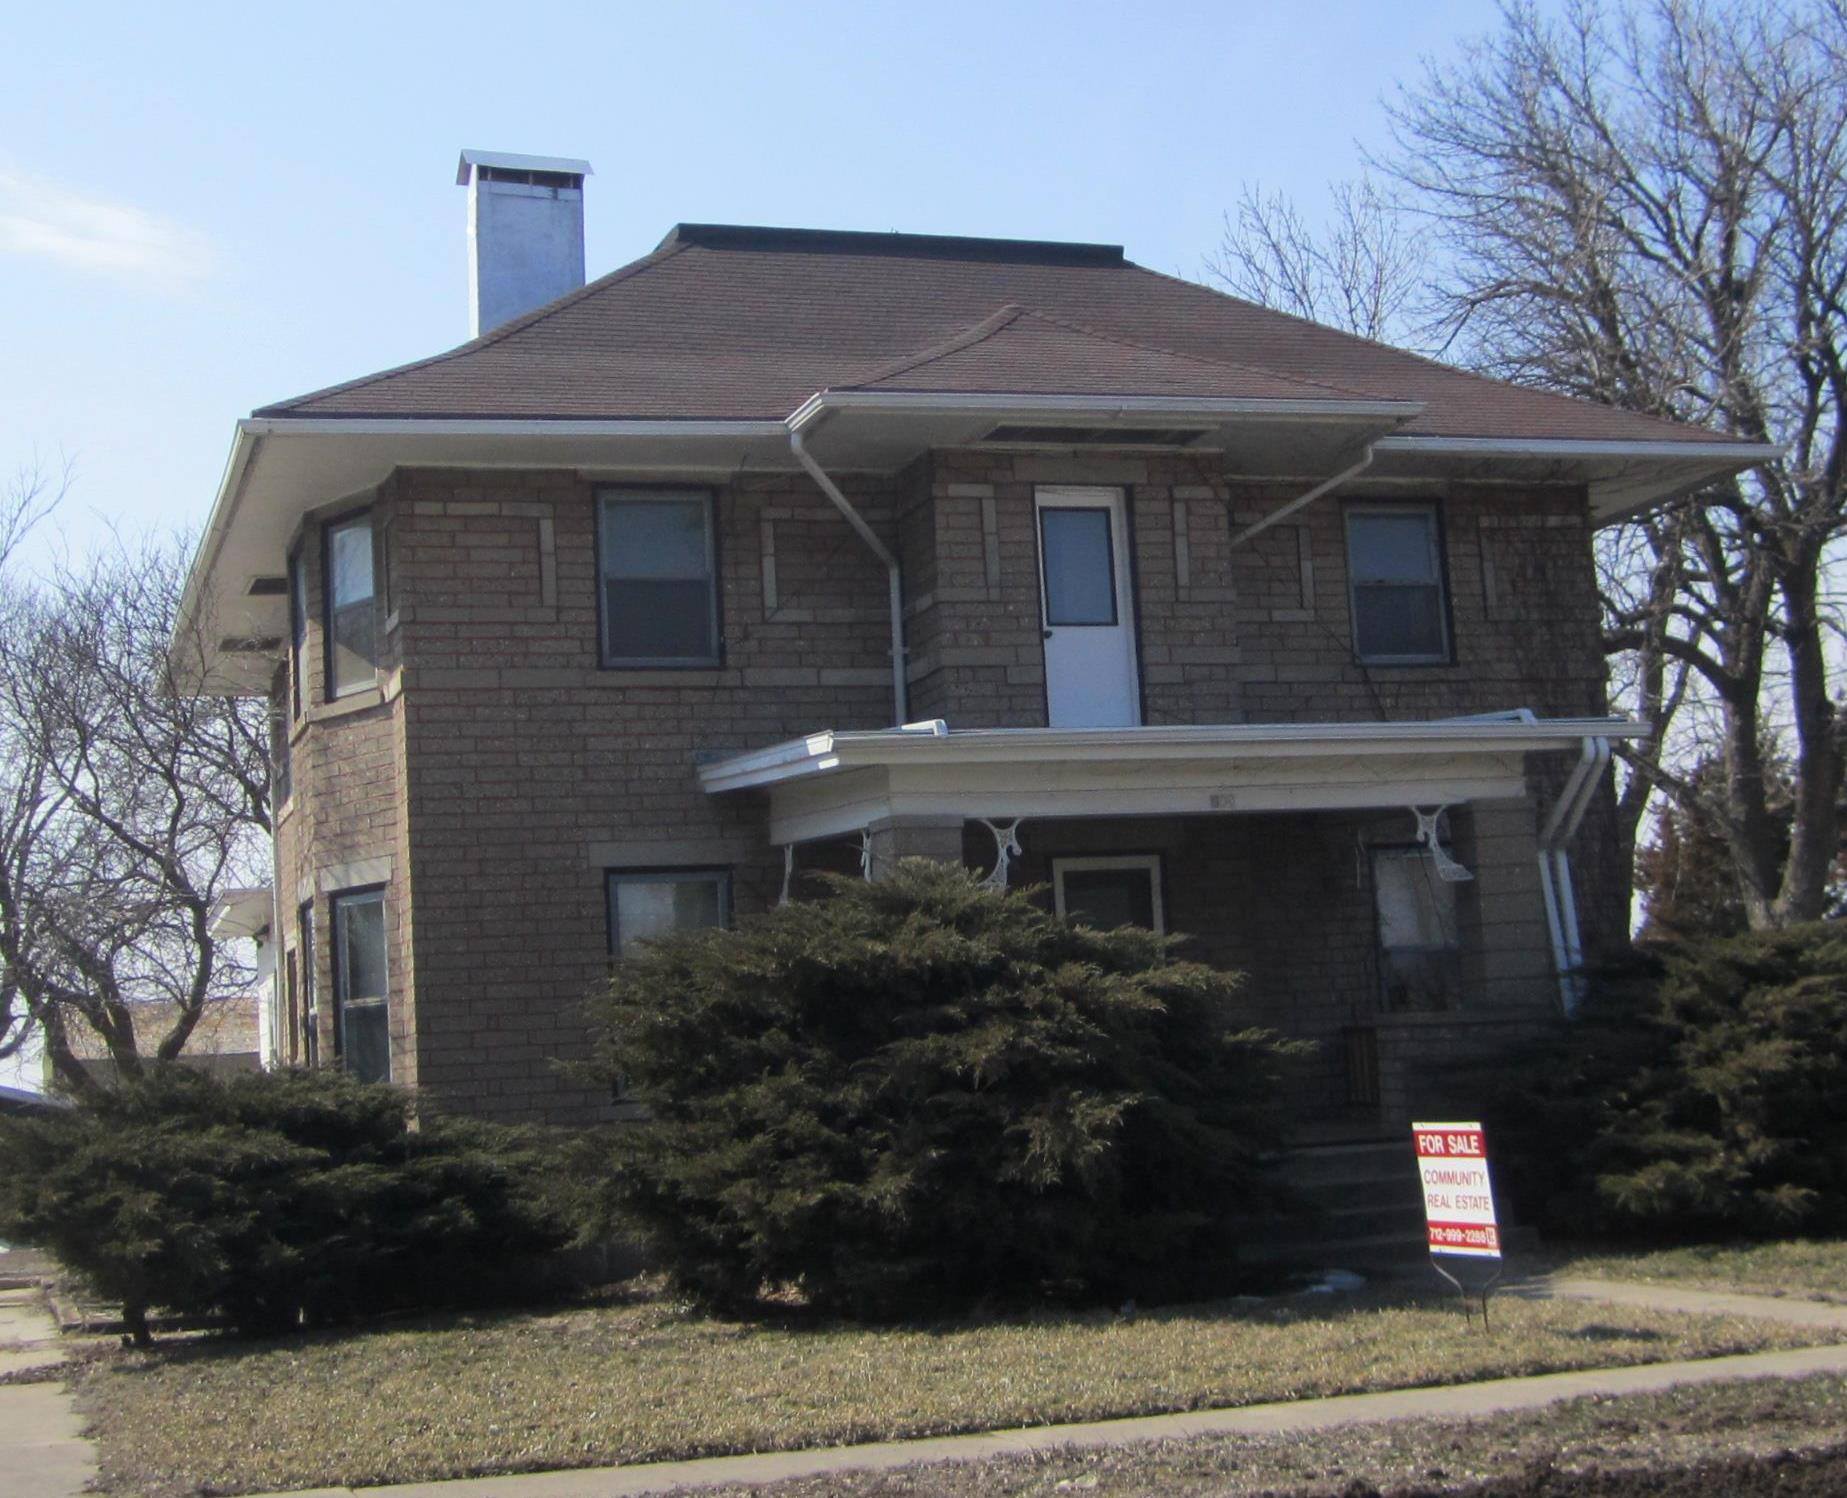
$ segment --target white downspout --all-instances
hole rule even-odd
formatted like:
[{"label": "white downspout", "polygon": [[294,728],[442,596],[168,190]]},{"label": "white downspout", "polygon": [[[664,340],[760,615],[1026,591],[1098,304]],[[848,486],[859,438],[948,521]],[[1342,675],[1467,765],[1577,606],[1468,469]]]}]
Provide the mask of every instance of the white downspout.
[{"label": "white downspout", "polygon": [[1370,467],[1374,459],[1374,445],[1368,442],[1357,461],[1239,532],[1230,539],[1228,546],[1235,549],[1270,527],[1282,521]]},{"label": "white downspout", "polygon": [[1584,955],[1567,847],[1594,797],[1603,769],[1609,764],[1612,752],[1608,738],[1588,735],[1582,740],[1580,755],[1539,836],[1537,857],[1543,900],[1564,1013],[1574,1015],[1582,997],[1580,970]]},{"label": "white downspout", "polygon": [[882,541],[805,448],[801,431],[789,430],[790,448],[799,463],[888,571],[894,726],[903,726],[907,717],[907,672],[902,593],[902,577],[899,563]]}]

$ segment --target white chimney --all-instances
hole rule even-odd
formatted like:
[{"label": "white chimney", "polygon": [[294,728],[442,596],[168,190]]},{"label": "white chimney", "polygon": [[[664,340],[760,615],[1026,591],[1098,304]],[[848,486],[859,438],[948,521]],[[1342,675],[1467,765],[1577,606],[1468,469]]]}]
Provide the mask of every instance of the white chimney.
[{"label": "white chimney", "polygon": [[471,334],[476,337],[582,286],[585,279],[583,224],[583,178],[592,172],[587,161],[469,150],[460,155],[456,183],[467,187]]}]

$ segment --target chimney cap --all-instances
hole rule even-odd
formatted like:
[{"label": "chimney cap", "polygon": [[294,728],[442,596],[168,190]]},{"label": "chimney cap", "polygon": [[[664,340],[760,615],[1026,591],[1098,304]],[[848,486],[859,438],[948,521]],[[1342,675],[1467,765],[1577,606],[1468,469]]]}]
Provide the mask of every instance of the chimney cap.
[{"label": "chimney cap", "polygon": [[460,152],[456,181],[458,185],[469,185],[474,167],[479,166],[506,170],[557,173],[582,177],[592,174],[590,162],[581,159],[547,157],[512,153],[465,149]]}]

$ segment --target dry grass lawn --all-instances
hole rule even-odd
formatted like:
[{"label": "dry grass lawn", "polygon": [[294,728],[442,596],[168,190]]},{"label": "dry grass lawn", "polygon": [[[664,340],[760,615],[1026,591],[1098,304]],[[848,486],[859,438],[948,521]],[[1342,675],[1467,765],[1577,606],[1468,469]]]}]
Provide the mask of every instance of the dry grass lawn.
[{"label": "dry grass lawn", "polygon": [[1575,1254],[1557,1267],[1564,1274],[1671,1284],[1687,1287],[1847,1302],[1847,1240],[1796,1240],[1727,1246],[1699,1245],[1652,1252]]},{"label": "dry grass lawn", "polygon": [[[789,1482],[752,1490],[763,1498],[1025,1498],[1078,1491],[1100,1498],[1250,1498],[1280,1495],[1350,1498],[1357,1492],[1414,1492],[1424,1498],[1485,1483],[1494,1494],[1583,1492],[1574,1478],[1593,1471],[1608,1480],[1633,1473],[1629,1491],[1659,1495],[1684,1488],[1714,1498],[1735,1498],[1743,1484],[1732,1482],[1670,1485],[1662,1477],[1761,1459],[1766,1493],[1838,1492],[1847,1470],[1847,1380],[1830,1376],[1791,1381],[1761,1380],[1694,1387],[1661,1394],[1575,1400],[1534,1412],[1467,1421],[1409,1421],[1284,1436],[1204,1438],[1043,1458],[1018,1458]],[[1819,1456],[1834,1478],[1802,1489],[1789,1481],[1788,1452]],[[712,1498],[741,1498],[742,1489],[725,1488]]]},{"label": "dry grass lawn", "polygon": [[1452,1301],[1435,1295],[1415,1300],[1236,1302],[1168,1309],[1125,1320],[1101,1312],[898,1328],[725,1321],[646,1295],[542,1314],[454,1317],[264,1343],[178,1339],[145,1355],[101,1347],[79,1375],[79,1398],[94,1426],[110,1491],[169,1495],[418,1480],[483,1473],[587,1466],[1079,1420],[1739,1352],[1827,1340],[1788,1326],[1564,1302],[1497,1301],[1494,1332],[1467,1328]]}]

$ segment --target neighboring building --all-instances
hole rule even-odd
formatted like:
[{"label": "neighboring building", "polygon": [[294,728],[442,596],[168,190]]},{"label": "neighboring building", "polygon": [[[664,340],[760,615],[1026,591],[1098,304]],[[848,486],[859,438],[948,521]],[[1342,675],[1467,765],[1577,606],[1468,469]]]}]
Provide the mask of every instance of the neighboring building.
[{"label": "neighboring building", "polygon": [[[210,910],[210,932],[220,942],[249,940],[254,952],[250,981],[244,992],[208,1000],[178,1059],[180,1064],[216,1073],[258,1070],[265,1062],[273,988],[273,950],[269,940],[272,894],[268,888],[237,888],[224,891]],[[170,1002],[141,1001],[130,1004],[138,1055],[153,1056],[176,1022],[178,1007]],[[74,1056],[91,1076],[104,1081],[114,1079],[116,1068],[103,1038],[87,1024],[75,1023],[67,1027],[67,1043]],[[42,1059],[43,1081],[48,1088],[56,1085],[49,1057]]]},{"label": "neighboring building", "polygon": [[[607,1116],[612,1100],[556,1067],[586,1050],[580,1005],[614,951],[662,931],[766,909],[805,868],[880,871],[907,852],[963,861],[1011,884],[1042,883],[1066,913],[1192,933],[1200,957],[1247,971],[1249,1019],[1325,1043],[1297,1079],[1303,1133],[1364,1134],[1400,1122],[1419,1068],[1516,1041],[1569,1007],[1572,969],[1614,911],[1605,792],[1609,747],[1641,731],[1607,715],[1591,542],[1596,525],[1761,459],[1762,451],[1700,431],[1492,382],[1137,267],[1112,246],[681,224],[648,256],[579,290],[584,163],[466,154],[479,338],[449,353],[266,408],[240,424],[185,605],[212,645],[199,689],[269,695],[276,723],[277,1058],[409,1083],[491,1116],[572,1120]],[[1584,931],[1564,850],[1576,831]]]},{"label": "neighboring building", "polygon": [[[258,1070],[261,1064],[262,1047],[257,996],[250,994],[209,1001],[178,1059],[180,1064],[216,1073]],[[114,1080],[116,1067],[101,1036],[87,1025],[72,1024],[66,1036],[74,1056],[91,1076],[102,1081]],[[171,1004],[146,1002],[131,1005],[138,1053],[150,1057],[175,1023],[176,1010]],[[49,1061],[45,1062],[45,1082],[48,1088],[56,1085]]]}]

